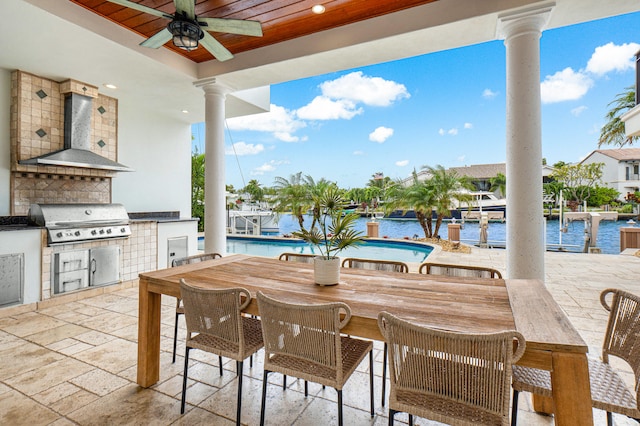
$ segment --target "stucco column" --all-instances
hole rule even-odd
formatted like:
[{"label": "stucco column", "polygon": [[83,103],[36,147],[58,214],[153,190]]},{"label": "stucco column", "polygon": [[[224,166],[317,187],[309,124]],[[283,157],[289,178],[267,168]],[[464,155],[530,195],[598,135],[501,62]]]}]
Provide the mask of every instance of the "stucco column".
[{"label": "stucco column", "polygon": [[204,249],[206,253],[218,252],[222,255],[226,255],[226,224],[225,169],[224,146],[225,102],[226,94],[230,92],[230,88],[218,82],[214,78],[199,81],[194,84],[202,88],[205,94],[205,184],[204,235],[205,240]]},{"label": "stucco column", "polygon": [[540,66],[540,50],[539,41],[542,30],[545,26],[554,3],[549,3],[544,6],[504,15],[499,18],[499,29],[506,47],[506,147],[507,237],[506,241],[507,257],[507,276],[511,278],[544,279],[544,221],[542,211],[542,160],[541,127]]}]

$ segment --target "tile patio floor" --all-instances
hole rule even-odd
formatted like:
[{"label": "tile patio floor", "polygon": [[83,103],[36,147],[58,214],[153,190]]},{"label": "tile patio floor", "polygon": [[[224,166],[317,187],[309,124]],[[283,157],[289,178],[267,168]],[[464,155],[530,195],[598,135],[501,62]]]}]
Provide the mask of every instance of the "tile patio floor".
[{"label": "tile patio floor", "polygon": [[[161,356],[161,380],[149,390],[136,385],[137,317],[137,287],[131,287],[94,296],[36,310],[21,308],[0,309],[0,425],[113,425],[117,424],[156,425],[230,425],[234,423],[236,390],[235,363],[227,360],[222,378],[217,371],[217,358],[194,350],[190,364],[186,414],[180,416],[180,406],[184,345],[179,343],[177,363],[171,364],[174,298],[163,298]],[[599,301],[599,293],[605,288],[616,287],[640,294],[640,257],[619,255],[546,253],[546,285],[588,344],[591,356],[598,357],[607,316]],[[280,375],[271,374],[268,394],[267,425],[322,425],[337,424],[336,391],[310,383],[310,396],[305,400],[301,383],[290,378],[287,391],[282,392]],[[372,419],[368,413],[368,360],[363,363],[344,389],[345,425],[385,425],[388,421],[386,409],[380,406],[382,346],[378,341],[375,347],[375,364],[376,416]],[[261,351],[252,369],[245,363],[242,424],[257,425],[259,418],[262,369]],[[505,251],[474,248],[471,254],[435,252],[432,261],[494,266],[505,271]],[[518,425],[553,425],[553,418],[536,414],[531,411],[528,393],[520,396]],[[637,425],[633,420],[615,415],[615,425]],[[595,424],[606,425],[604,413],[594,409]],[[627,367],[616,364],[631,385],[634,380]],[[436,423],[418,419],[418,425],[432,425]],[[405,415],[397,419],[407,422]]]}]

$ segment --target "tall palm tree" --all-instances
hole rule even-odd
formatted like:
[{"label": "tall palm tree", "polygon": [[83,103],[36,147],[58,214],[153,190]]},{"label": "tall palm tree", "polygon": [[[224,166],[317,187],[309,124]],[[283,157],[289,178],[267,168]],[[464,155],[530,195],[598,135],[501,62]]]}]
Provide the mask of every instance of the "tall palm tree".
[{"label": "tall palm tree", "polygon": [[259,181],[255,179],[251,179],[248,183],[243,189],[242,191],[248,193],[250,196],[252,201],[261,201],[264,197],[264,190],[261,185]]},{"label": "tall palm tree", "polygon": [[454,171],[447,171],[442,165],[437,165],[436,167],[424,166],[422,168],[428,170],[431,175],[430,184],[433,189],[434,206],[436,213],[436,223],[433,233],[434,237],[439,235],[439,231],[443,218],[451,216],[450,210],[454,201],[463,202],[469,202],[472,198],[470,194],[464,191],[467,189],[473,189],[473,186],[466,177],[460,176]]},{"label": "tall palm tree", "polygon": [[338,188],[336,184],[323,178],[316,182],[310,175],[306,175],[303,179],[304,184],[306,187],[309,200],[313,210],[311,228],[313,230],[320,215],[321,206],[320,202],[323,200],[323,196],[327,193],[329,188],[334,188],[335,190],[332,194],[337,193]]},{"label": "tall palm tree", "polygon": [[308,192],[308,188],[302,175],[302,171],[292,175],[288,179],[281,177],[274,178],[274,187],[276,190],[276,195],[274,201],[274,211],[283,213],[290,212],[298,221],[300,228],[304,228],[304,214],[312,207],[311,203],[311,199]]},{"label": "tall palm tree", "polygon": [[631,145],[639,139],[639,137],[627,137],[625,133],[625,125],[620,117],[636,106],[635,91],[635,86],[625,87],[625,92],[619,93],[616,97],[608,106],[612,107],[610,111],[606,114],[607,123],[602,127],[600,137],[598,143],[598,147],[605,145],[617,145],[621,147],[627,145]]}]

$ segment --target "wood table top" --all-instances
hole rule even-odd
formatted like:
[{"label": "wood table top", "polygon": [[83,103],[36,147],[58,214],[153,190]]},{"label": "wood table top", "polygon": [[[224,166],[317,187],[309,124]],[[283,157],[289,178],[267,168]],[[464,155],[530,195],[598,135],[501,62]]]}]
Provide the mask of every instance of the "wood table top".
[{"label": "wood table top", "polygon": [[265,257],[241,255],[231,255],[218,259],[140,274],[151,292],[179,296],[179,281],[182,277],[190,284],[207,288],[244,287],[254,297],[246,312],[259,314],[255,297],[258,290],[272,297],[292,303],[318,303],[340,301],[349,305],[352,312],[352,319],[342,332],[372,339],[383,340],[376,324],[378,313],[384,310],[416,323],[454,331],[477,332],[493,332],[512,329],[520,331],[533,349],[585,353],[587,346],[541,282],[537,280],[511,280],[451,277],[408,273],[400,273],[358,269],[342,268],[339,285],[322,287],[313,283],[313,265],[295,262],[285,262]]}]

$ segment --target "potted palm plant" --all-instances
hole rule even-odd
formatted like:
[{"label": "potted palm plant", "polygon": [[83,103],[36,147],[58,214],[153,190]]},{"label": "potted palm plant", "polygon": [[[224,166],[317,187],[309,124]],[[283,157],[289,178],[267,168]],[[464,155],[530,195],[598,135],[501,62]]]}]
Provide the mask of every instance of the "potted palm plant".
[{"label": "potted palm plant", "polygon": [[321,254],[314,259],[314,275],[315,283],[321,285],[338,285],[340,273],[340,260],[337,254],[346,248],[360,244],[364,241],[361,230],[357,232],[354,228],[358,215],[354,213],[345,214],[342,207],[344,202],[336,187],[330,187],[314,198],[313,220],[314,226],[310,229],[306,229],[303,225],[300,230],[292,233],[295,236],[300,238],[316,247]]}]

